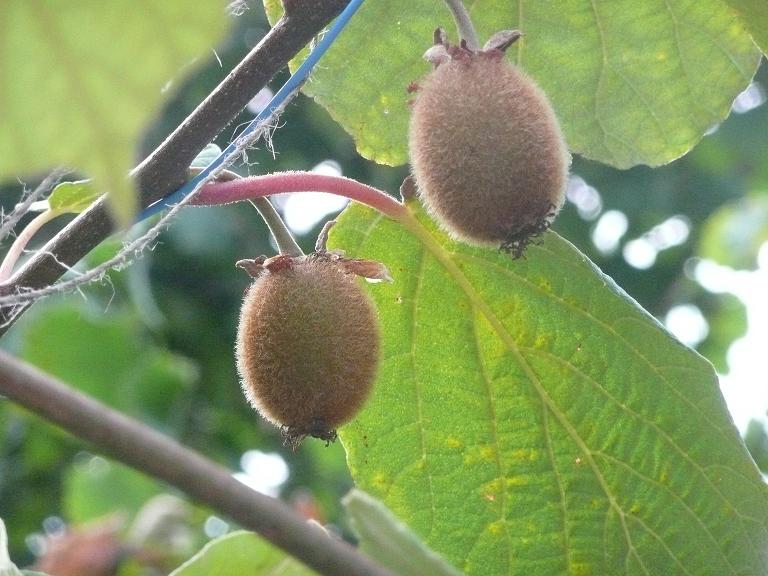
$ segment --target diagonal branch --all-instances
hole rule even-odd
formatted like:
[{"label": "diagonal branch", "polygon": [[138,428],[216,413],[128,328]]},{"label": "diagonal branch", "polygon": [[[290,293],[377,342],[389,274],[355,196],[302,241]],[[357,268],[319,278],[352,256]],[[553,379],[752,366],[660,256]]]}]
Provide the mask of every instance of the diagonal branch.
[{"label": "diagonal branch", "polygon": [[111,409],[91,398],[68,387],[61,382],[0,350],[0,393],[31,411],[131,466],[166,482],[252,530],[322,574],[329,576],[394,576],[391,572],[379,566],[344,542],[331,537],[296,514],[282,502],[254,491],[235,479],[229,471],[137,421]]},{"label": "diagonal branch", "polygon": [[[219,85],[158,148],[153,151],[132,173],[139,185],[141,206],[146,207],[176,189],[184,182],[188,168],[194,158],[246,105],[249,100],[346,6],[348,0],[294,0],[286,3],[286,13],[262,40]],[[24,288],[41,288],[53,284],[61,275],[112,233],[113,229],[102,198],[82,213],[52,239],[16,273],[9,283],[0,286],[0,296],[15,293]],[[0,337],[13,323],[0,323]],[[0,320],[10,316],[10,311],[0,309]],[[21,314],[14,311],[16,319]]]}]

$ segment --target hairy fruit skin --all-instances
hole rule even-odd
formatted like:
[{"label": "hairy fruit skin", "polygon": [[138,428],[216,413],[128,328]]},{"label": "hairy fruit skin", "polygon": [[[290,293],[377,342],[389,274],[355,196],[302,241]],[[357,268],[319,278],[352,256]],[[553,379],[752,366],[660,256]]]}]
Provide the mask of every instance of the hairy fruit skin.
[{"label": "hairy fruit skin", "polygon": [[501,246],[520,256],[529,240],[545,230],[563,204],[570,158],[558,122],[546,96],[538,86],[522,72],[504,59],[503,47],[474,52],[465,48],[438,44],[427,54],[436,64],[436,68],[422,80],[412,111],[409,134],[409,144],[413,174],[422,200],[446,230],[460,239],[476,244]]},{"label": "hairy fruit skin", "polygon": [[369,396],[376,374],[379,358],[379,330],[375,308],[353,274],[324,254],[315,254],[301,259],[279,257],[258,276],[246,294],[241,310],[236,349],[237,364],[245,394],[252,405],[265,419],[282,428],[288,442],[295,446],[308,434],[331,442],[335,437],[335,429],[355,416]]}]

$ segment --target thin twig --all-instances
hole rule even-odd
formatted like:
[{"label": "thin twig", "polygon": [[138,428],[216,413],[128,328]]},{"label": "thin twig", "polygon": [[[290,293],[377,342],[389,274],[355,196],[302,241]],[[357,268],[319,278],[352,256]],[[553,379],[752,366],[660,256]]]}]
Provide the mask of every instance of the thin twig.
[{"label": "thin twig", "polygon": [[[200,150],[243,109],[250,99],[344,8],[348,0],[316,0],[311,2],[290,2],[286,14],[228,76],[152,154],[133,171],[133,175],[139,183],[141,191],[141,206],[146,207],[179,187],[186,178],[186,170]],[[47,287],[111,233],[112,228],[103,199],[96,202],[76,218],[22,266],[9,285],[0,286],[0,296],[26,290]],[[21,311],[0,310],[0,317],[8,317],[11,311],[17,318]],[[0,326],[1,336],[12,323],[7,322]]]},{"label": "thin twig", "polygon": [[[180,209],[194,198],[194,193],[170,210],[154,225],[141,236],[124,246],[116,255],[97,266],[69,280],[61,282],[36,290],[20,290],[16,293],[0,297],[0,309],[15,309],[54,294],[66,293],[86,284],[97,281],[104,277],[109,270],[119,270],[123,268],[138,254],[154,241],[176,215]],[[13,315],[5,318],[0,316],[0,321],[7,323],[16,319]]]},{"label": "thin twig", "polygon": [[49,174],[35,189],[27,195],[22,200],[7,217],[5,217],[0,225],[0,242],[8,236],[15,226],[18,221],[27,214],[31,205],[37,200],[51,191],[68,172],[66,169],[56,169]]},{"label": "thin twig", "polygon": [[258,493],[235,479],[229,471],[136,420],[128,417],[67,386],[50,376],[0,350],[0,393],[35,413],[132,467],[166,482],[259,534],[320,573],[329,576],[395,576],[342,541],[332,538],[300,517],[282,502]]}]

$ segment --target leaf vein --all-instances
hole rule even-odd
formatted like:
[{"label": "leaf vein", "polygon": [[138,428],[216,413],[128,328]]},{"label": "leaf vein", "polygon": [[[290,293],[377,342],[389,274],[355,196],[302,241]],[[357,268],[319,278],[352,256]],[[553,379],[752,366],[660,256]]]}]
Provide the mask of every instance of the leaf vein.
[{"label": "leaf vein", "polygon": [[513,564],[511,554],[513,547],[507,519],[507,479],[501,457],[501,446],[497,426],[497,413],[495,405],[496,401],[492,385],[492,380],[487,371],[482,352],[476,317],[478,312],[476,308],[473,312],[473,319],[474,341],[483,383],[486,391],[492,438],[492,442],[495,447],[494,452],[495,462],[502,485],[500,492],[500,506],[501,518],[507,543],[507,562],[509,574],[513,575]]},{"label": "leaf vein", "polygon": [[483,265],[493,267],[502,274],[526,285],[541,294],[552,299],[565,307],[575,311],[612,334],[619,340],[639,359],[669,388],[672,393],[680,398],[683,402],[689,406],[705,421],[714,429],[719,431],[723,438],[728,439],[721,426],[715,424],[701,409],[689,399],[681,394],[677,388],[661,373],[655,365],[638,350],[621,334],[611,325],[596,317],[589,312],[570,303],[550,292],[546,292],[538,286],[526,279],[513,273],[507,269],[487,260],[483,260],[461,253],[460,258],[478,261]]}]

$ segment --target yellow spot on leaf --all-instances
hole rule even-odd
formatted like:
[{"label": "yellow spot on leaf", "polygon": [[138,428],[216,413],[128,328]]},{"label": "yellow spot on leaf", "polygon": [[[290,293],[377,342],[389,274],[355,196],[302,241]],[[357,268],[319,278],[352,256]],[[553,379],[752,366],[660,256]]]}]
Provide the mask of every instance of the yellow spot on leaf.
[{"label": "yellow spot on leaf", "polygon": [[591,576],[593,573],[592,568],[590,564],[582,563],[572,563],[570,567],[569,573],[573,576]]},{"label": "yellow spot on leaf", "polygon": [[744,29],[740,24],[736,23],[729,27],[729,28],[728,32],[731,37],[737,37],[743,34],[744,33]]},{"label": "yellow spot on leaf", "polygon": [[446,440],[446,444],[449,448],[456,449],[461,447],[461,443],[457,438],[453,437],[448,437]]},{"label": "yellow spot on leaf", "polygon": [[498,535],[502,533],[504,528],[503,521],[497,521],[488,525],[488,531],[493,535]]},{"label": "yellow spot on leaf", "polygon": [[516,486],[527,486],[530,482],[527,476],[518,475],[520,476],[514,476],[507,479],[507,485],[511,487]]},{"label": "yellow spot on leaf", "polygon": [[532,462],[538,460],[539,456],[539,451],[531,449],[521,449],[514,449],[510,454],[511,459],[517,461],[530,461]]},{"label": "yellow spot on leaf", "polygon": [[483,492],[490,493],[498,493],[501,488],[501,479],[497,478],[491,480],[485,484],[482,488]]},{"label": "yellow spot on leaf", "polygon": [[510,454],[510,458],[513,460],[518,461],[527,459],[527,457],[529,450],[527,449],[513,449]]},{"label": "yellow spot on leaf", "polygon": [[551,284],[547,278],[541,277],[537,279],[537,284],[539,288],[543,291],[547,293],[551,293],[552,289]]},{"label": "yellow spot on leaf", "polygon": [[389,482],[385,473],[377,472],[373,477],[372,482],[374,486],[380,489],[388,488]]}]

